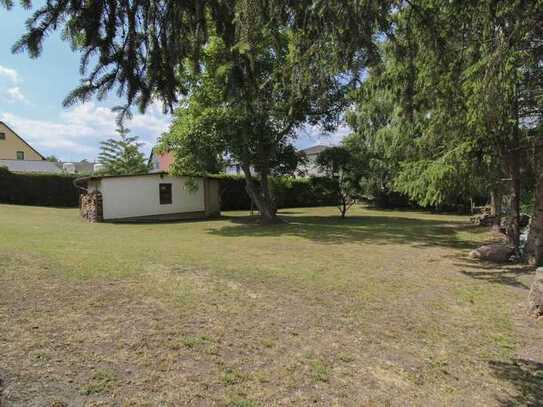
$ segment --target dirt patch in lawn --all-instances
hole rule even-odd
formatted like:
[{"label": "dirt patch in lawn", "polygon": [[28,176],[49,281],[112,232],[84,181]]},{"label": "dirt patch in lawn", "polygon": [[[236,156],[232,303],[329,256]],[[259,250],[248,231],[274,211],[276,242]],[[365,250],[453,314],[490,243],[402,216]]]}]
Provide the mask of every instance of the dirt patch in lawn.
[{"label": "dirt patch in lawn", "polygon": [[[41,259],[21,254],[0,260],[0,358],[0,406],[92,406],[219,405],[242,406],[271,405],[443,405],[494,405],[531,402],[536,406],[541,394],[541,365],[529,358],[542,356],[534,351],[520,358],[510,356],[498,346],[489,343],[489,336],[473,318],[470,298],[478,292],[460,292],[454,310],[463,320],[440,319],[446,292],[421,290],[413,297],[398,298],[388,303],[372,297],[347,295],[344,291],[312,287],[308,289],[279,278],[263,281],[245,280],[192,267],[169,267],[149,263],[144,273],[134,279],[71,281],[57,276]],[[523,330],[526,350],[540,338],[540,326],[526,324],[519,307],[514,329]],[[507,349],[510,340],[505,334],[497,340]]]}]

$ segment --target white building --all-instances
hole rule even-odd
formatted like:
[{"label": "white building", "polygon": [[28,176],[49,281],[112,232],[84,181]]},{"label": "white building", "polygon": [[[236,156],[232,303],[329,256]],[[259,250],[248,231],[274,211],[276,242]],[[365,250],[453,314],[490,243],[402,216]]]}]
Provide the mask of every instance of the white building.
[{"label": "white building", "polygon": [[94,176],[77,179],[76,184],[85,191],[81,201],[81,215],[92,222],[111,221],[139,221],[168,220],[213,217],[220,215],[220,200],[219,181],[211,178],[175,176],[171,176],[165,173],[154,173],[154,174],[119,176]]},{"label": "white building", "polygon": [[300,165],[297,171],[301,173],[304,176],[323,176],[325,175],[316,162],[318,155],[329,147],[324,145],[317,145],[304,149],[300,151],[305,154],[306,160],[305,165]]}]

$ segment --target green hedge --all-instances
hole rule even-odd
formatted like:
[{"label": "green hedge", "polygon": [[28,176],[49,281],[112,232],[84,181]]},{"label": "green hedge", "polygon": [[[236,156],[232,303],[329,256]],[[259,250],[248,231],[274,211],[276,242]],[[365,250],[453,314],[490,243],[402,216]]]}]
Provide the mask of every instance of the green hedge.
[{"label": "green hedge", "polygon": [[79,199],[79,191],[73,184],[74,177],[65,175],[41,174],[19,174],[9,172],[4,168],[0,168],[0,203],[61,207],[77,207]]},{"label": "green hedge", "polygon": [[[75,176],[44,174],[14,174],[0,167],[0,203],[62,207],[79,207],[79,190],[72,185]],[[327,178],[306,178],[276,177],[271,179],[271,186],[278,208],[336,205],[333,181]],[[246,191],[244,177],[236,176],[214,176],[220,181],[221,189],[221,210],[247,210],[251,208],[251,201]]]},{"label": "green hedge", "polygon": [[[336,201],[333,181],[327,178],[316,177],[306,178],[278,177],[271,178],[271,188],[278,208],[323,206],[328,205],[335,205]],[[244,177],[238,176],[218,176],[212,178],[219,179],[221,186],[221,210],[248,210],[251,206],[251,201],[245,189],[245,181]]]}]

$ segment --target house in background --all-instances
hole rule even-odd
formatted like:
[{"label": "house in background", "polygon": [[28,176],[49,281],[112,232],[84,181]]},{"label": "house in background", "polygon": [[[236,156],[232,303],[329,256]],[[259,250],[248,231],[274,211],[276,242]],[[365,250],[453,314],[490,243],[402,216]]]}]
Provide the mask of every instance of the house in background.
[{"label": "house in background", "polygon": [[98,172],[104,169],[104,165],[97,163],[88,161],[84,159],[84,160],[77,162],[65,162],[59,161],[59,164],[62,168],[65,173],[72,174],[90,175]]},{"label": "house in background", "polygon": [[[316,162],[317,157],[320,153],[328,148],[328,146],[322,145],[317,145],[300,151],[306,156],[306,164],[300,165],[296,173],[300,176],[324,176],[324,174],[318,166]],[[153,148],[149,159],[150,173],[165,172],[169,172],[171,166],[175,160],[174,152],[159,153]],[[229,160],[224,168],[223,173],[227,175],[244,175],[243,171],[240,165],[233,161]],[[255,176],[256,172],[251,166],[251,174]]]},{"label": "house in background", "polygon": [[325,176],[324,172],[320,169],[316,161],[318,156],[322,151],[326,150],[330,146],[321,145],[317,145],[304,149],[300,151],[305,154],[306,160],[305,164],[299,166],[298,171],[305,176]]},{"label": "house in background", "polygon": [[173,152],[158,153],[156,149],[157,148],[153,148],[148,162],[151,173],[164,172],[169,172],[171,165],[175,162],[175,157]]},{"label": "house in background", "polygon": [[5,123],[0,120],[0,166],[7,167],[9,171],[17,173],[62,173],[61,168],[55,163],[49,161],[31,146]]}]

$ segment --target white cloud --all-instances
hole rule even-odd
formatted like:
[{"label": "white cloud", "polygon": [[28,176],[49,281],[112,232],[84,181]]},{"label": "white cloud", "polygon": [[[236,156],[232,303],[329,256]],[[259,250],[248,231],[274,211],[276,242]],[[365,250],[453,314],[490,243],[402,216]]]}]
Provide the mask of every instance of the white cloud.
[{"label": "white cloud", "polygon": [[6,94],[10,101],[27,102],[27,100],[23,94],[19,86],[14,86],[10,88],[6,91]]},{"label": "white cloud", "polygon": [[21,102],[28,103],[28,101],[24,95],[19,85],[20,81],[19,75],[16,70],[9,68],[0,65],[0,89],[5,88],[6,90],[2,92],[2,96],[9,102]]},{"label": "white cloud", "polygon": [[307,126],[299,131],[296,144],[301,148],[306,148],[315,145],[336,145],[340,144],[344,137],[351,133],[352,130],[345,124],[340,124],[333,133],[327,133],[317,126]]},{"label": "white cloud", "polygon": [[[0,120],[4,121],[20,134],[23,138],[44,155],[54,155],[63,160],[95,159],[99,151],[99,143],[116,135],[116,113],[109,108],[97,105],[93,102],[82,104],[60,114],[58,119],[44,120],[34,120],[10,113],[0,114]],[[146,114],[136,114],[131,121],[127,121],[126,126],[131,130],[131,134],[139,137],[144,146],[145,153],[148,153],[162,132],[167,130],[169,123],[169,116],[163,114],[160,108],[152,106]]]},{"label": "white cloud", "polygon": [[18,74],[15,69],[8,68],[1,65],[0,66],[0,77],[6,78],[7,80],[13,84],[17,83],[19,79]]}]

